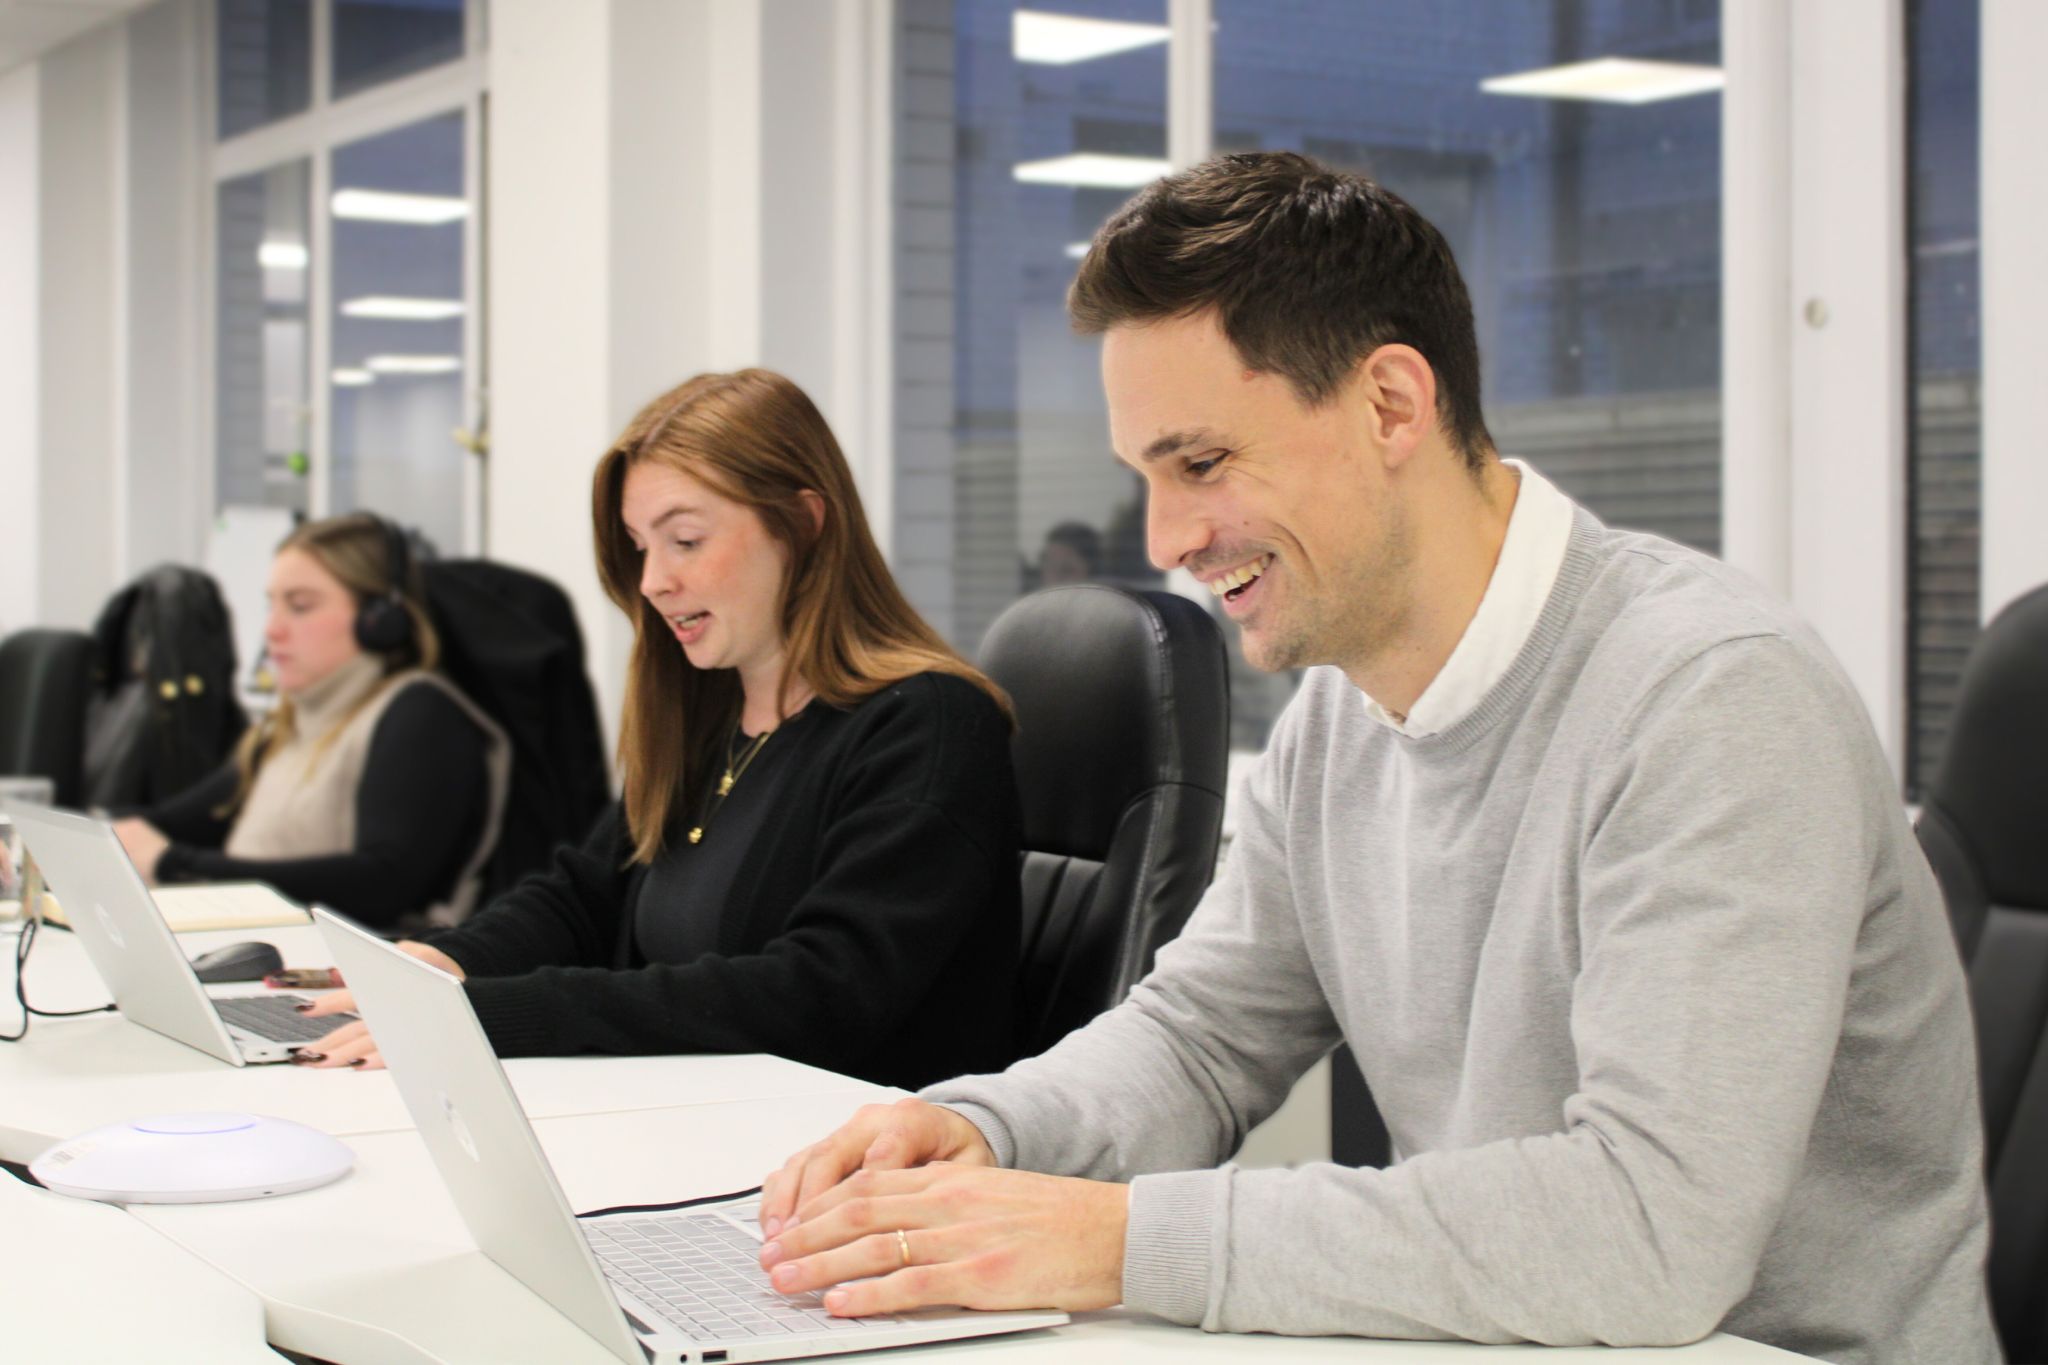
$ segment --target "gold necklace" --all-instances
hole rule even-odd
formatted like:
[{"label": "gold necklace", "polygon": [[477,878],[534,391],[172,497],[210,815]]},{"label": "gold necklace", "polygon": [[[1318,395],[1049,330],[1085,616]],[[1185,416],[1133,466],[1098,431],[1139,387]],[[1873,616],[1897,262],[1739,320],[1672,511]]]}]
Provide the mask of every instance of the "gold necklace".
[{"label": "gold necklace", "polygon": [[775,732],[773,728],[766,730],[752,740],[735,762],[733,755],[732,745],[740,733],[739,724],[736,719],[726,750],[727,764],[707,809],[700,822],[688,832],[688,842],[694,845],[700,843],[706,827],[718,811],[735,785]]}]

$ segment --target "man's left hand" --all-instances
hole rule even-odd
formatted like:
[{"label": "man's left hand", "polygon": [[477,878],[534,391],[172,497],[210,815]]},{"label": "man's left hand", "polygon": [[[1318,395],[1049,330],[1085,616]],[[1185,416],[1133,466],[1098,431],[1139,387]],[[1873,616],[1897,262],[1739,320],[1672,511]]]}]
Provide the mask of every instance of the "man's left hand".
[{"label": "man's left hand", "polygon": [[824,1305],[837,1316],[860,1317],[946,1304],[978,1309],[1057,1308],[1078,1311],[1111,1307],[1120,1301],[1129,1186],[1005,1169],[937,1163],[908,1170],[860,1172],[805,1203],[788,1226],[762,1248],[761,1262],[776,1290],[789,1294],[829,1288]]}]

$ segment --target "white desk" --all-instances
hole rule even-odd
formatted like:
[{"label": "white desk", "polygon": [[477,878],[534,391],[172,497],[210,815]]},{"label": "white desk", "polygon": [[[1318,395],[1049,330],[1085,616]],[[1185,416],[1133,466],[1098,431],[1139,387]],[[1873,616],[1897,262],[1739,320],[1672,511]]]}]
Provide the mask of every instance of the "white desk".
[{"label": "white desk", "polygon": [[0,1173],[0,1221],[10,1248],[0,1282],[0,1345],[9,1361],[188,1362],[192,1365],[280,1364],[282,1358],[266,1345],[264,1308],[260,1298],[116,1208],[54,1196]]},{"label": "white desk", "polygon": [[[347,1180],[322,1190],[241,1205],[137,1207],[133,1214],[264,1299],[273,1343],[335,1360],[421,1365],[496,1365],[524,1361],[609,1365],[612,1357],[475,1249],[416,1135],[409,1132],[352,1138],[359,1164]],[[844,1117],[847,1096],[814,1095],[542,1120],[535,1127],[573,1207],[584,1209],[727,1192],[753,1185],[775,1157]],[[1370,1365],[1500,1365],[1500,1348],[1451,1343],[1389,1343],[1351,1339],[1212,1336],[1114,1312],[1092,1315],[1064,1329],[917,1349],[906,1361],[981,1355],[1088,1362],[1180,1359],[1202,1353],[1284,1362],[1342,1360]],[[1725,1335],[1680,1351],[1630,1354],[1680,1365],[1761,1365],[1800,1358]],[[1620,1363],[1617,1352],[1588,1350],[1545,1354],[1543,1360]]]},{"label": "white desk", "polygon": [[[348,1365],[535,1362],[610,1365],[611,1356],[474,1247],[386,1075],[276,1066],[233,1068],[108,1015],[76,1020],[36,1020],[26,1044],[0,1045],[0,1154],[19,1161],[73,1132],[140,1113],[215,1108],[251,1109],[309,1122],[345,1137],[358,1156],[355,1171],[334,1185],[281,1198],[216,1205],[73,1209],[104,1225],[110,1219],[153,1230],[184,1253],[202,1280],[260,1303],[269,1342]],[[895,1093],[767,1056],[513,1060],[506,1065],[574,1208],[680,1199],[747,1188],[792,1149],[827,1131],[862,1101]],[[1110,1311],[1057,1330],[915,1349],[904,1361],[984,1355],[1086,1362],[1164,1361],[1211,1353],[1284,1361],[1342,1360],[1377,1365],[1499,1365],[1501,1349],[1453,1343],[1368,1342],[1355,1339],[1213,1336]],[[29,968],[30,998],[41,1008],[74,1008],[104,1001],[103,990],[69,934],[45,932]],[[1800,1358],[1734,1338],[1718,1337],[1688,1348],[1635,1356],[1680,1365],[1758,1365]],[[205,1360],[241,1359],[212,1345],[217,1332],[242,1340],[247,1315],[196,1322],[188,1306],[158,1318]],[[292,966],[322,961],[311,929],[184,935],[189,952],[248,936],[276,941]],[[46,1246],[74,1246],[93,1259],[100,1244],[77,1218],[48,1225]],[[21,1305],[24,1320],[45,1321],[76,1356],[76,1319],[38,1301]],[[1543,1361],[1619,1363],[1615,1351],[1560,1351]],[[17,1330],[12,1312],[2,1317],[10,1348]],[[14,1021],[11,1000],[0,1006],[0,1027]],[[172,1359],[158,1340],[145,1358]]]},{"label": "white desk", "polygon": [[[287,1065],[234,1067],[126,1021],[115,1013],[74,1019],[36,1019],[25,1042],[0,1045],[0,1158],[24,1163],[57,1141],[107,1123],[154,1113],[201,1111],[251,1111],[289,1118],[340,1136],[409,1130],[412,1124],[386,1072],[322,1071]],[[863,1093],[867,1087],[830,1072],[770,1057],[708,1056],[647,1058],[511,1059],[505,1067],[528,1113],[537,1118],[776,1096]],[[84,1008],[107,1001],[107,993],[74,936],[45,926],[33,948],[27,976],[30,1002],[43,1009]],[[259,938],[277,944],[290,966],[325,963],[316,929],[307,928],[191,933],[179,938],[191,955],[226,942]],[[19,1018],[10,992],[0,1000],[0,1029],[12,1030]],[[12,936],[0,938],[0,947],[12,953]]]}]

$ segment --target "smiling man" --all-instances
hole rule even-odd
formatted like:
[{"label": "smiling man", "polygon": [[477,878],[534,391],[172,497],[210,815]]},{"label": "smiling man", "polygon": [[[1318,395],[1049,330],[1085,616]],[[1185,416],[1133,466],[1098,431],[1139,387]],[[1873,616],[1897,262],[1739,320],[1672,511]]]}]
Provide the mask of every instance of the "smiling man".
[{"label": "smiling man", "polygon": [[[1134,1308],[1213,1330],[1608,1344],[1684,1343],[1720,1329],[1840,1361],[1997,1360],[1982,1274],[1987,1237],[1973,1043],[1961,972],[1939,899],[1858,696],[1807,626],[1738,573],[1673,543],[1607,528],[1525,466],[1498,458],[1483,423],[1471,305],[1443,237],[1394,194],[1288,153],[1226,157],[1154,184],[1106,224],[1081,267],[1069,304],[1079,329],[1100,335],[1114,451],[1147,480],[1152,558],[1191,571],[1221,595],[1253,664],[1310,669],[1252,776],[1228,864],[1186,929],[1128,1000],[1037,1059],[867,1110],[768,1178],[763,1264],[786,1291],[832,1286],[827,1303],[854,1315],[931,1304]],[[1388,1169],[1217,1167],[1339,1040],[1355,1049],[1399,1158]]]}]

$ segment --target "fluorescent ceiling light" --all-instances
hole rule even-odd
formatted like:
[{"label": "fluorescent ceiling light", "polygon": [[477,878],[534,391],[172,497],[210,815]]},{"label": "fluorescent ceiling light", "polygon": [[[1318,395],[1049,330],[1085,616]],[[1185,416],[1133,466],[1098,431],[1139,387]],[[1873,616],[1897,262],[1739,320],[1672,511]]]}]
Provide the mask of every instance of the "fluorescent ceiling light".
[{"label": "fluorescent ceiling light", "polygon": [[332,212],[336,218],[431,225],[448,223],[467,217],[468,203],[463,198],[355,189],[342,189],[335,192],[331,200]]},{"label": "fluorescent ceiling light", "polygon": [[1541,98],[1572,99],[1637,105],[1721,90],[1725,83],[1724,72],[1719,67],[1609,57],[1572,64],[1488,78],[1479,83],[1485,93]]},{"label": "fluorescent ceiling light", "polygon": [[1016,164],[1013,169],[1014,179],[1023,183],[1095,188],[1135,189],[1171,171],[1171,163],[1163,158],[1081,152],[1053,158]]},{"label": "fluorescent ceiling light", "polygon": [[365,363],[366,369],[378,374],[440,374],[460,371],[461,358],[451,355],[393,355],[372,356]]},{"label": "fluorescent ceiling light", "polygon": [[332,371],[331,378],[334,385],[338,387],[358,387],[373,384],[376,376],[367,368],[339,368]]},{"label": "fluorescent ceiling light", "polygon": [[1090,247],[1091,243],[1087,241],[1068,243],[1064,249],[1065,256],[1070,259],[1079,260],[1085,257]]},{"label": "fluorescent ceiling light", "polygon": [[1019,9],[1013,14],[1013,51],[1017,61],[1042,64],[1067,65],[1167,42],[1170,35],[1168,26],[1108,20]]},{"label": "fluorescent ceiling light", "polygon": [[339,311],[346,317],[400,320],[441,320],[460,316],[466,310],[460,300],[383,296],[365,296],[342,302]]},{"label": "fluorescent ceiling light", "polygon": [[258,255],[259,264],[264,268],[302,270],[308,267],[309,257],[308,249],[304,244],[286,241],[266,241],[259,246]]}]

